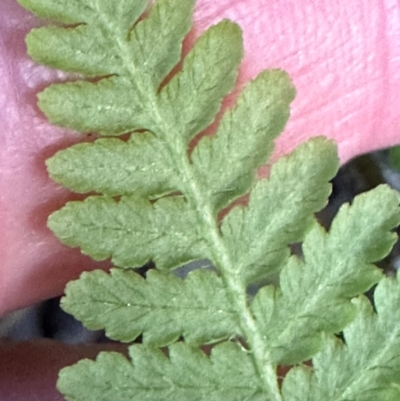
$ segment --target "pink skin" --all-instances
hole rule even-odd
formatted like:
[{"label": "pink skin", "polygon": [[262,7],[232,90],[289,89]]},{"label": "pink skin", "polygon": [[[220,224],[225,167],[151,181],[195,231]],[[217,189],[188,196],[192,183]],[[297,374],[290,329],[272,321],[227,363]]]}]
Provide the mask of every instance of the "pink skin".
[{"label": "pink skin", "polygon": [[55,343],[49,340],[43,339],[34,342],[12,343],[4,342],[0,344],[0,354],[1,358],[0,371],[0,401],[62,401],[65,399],[55,390],[55,385],[59,370],[66,365],[72,365],[84,357],[94,359],[100,351],[113,351],[126,353],[126,347],[118,344],[86,345],[73,346],[65,344]]},{"label": "pink skin", "polygon": [[[294,146],[310,137],[322,134],[337,140],[342,163],[359,154],[400,143],[400,8],[397,0],[366,1],[342,0],[321,3],[317,0],[221,0],[217,1],[199,0],[195,16],[195,28],[186,45],[207,27],[223,18],[228,18],[238,22],[243,29],[246,55],[242,66],[238,87],[266,68],[283,68],[291,74],[298,93],[292,107],[292,117],[278,143],[274,158],[291,150]],[[2,233],[0,240],[0,315],[7,312],[62,293],[65,283],[78,276],[81,271],[108,264],[95,264],[75,250],[67,249],[52,236],[45,224],[48,214],[72,198],[71,194],[50,181],[44,167],[44,160],[56,151],[80,140],[80,135],[49,125],[35,105],[35,94],[49,83],[62,79],[63,75],[33,63],[25,54],[24,35],[39,22],[22,9],[14,0],[0,0],[0,125],[1,129],[0,164],[0,197]],[[26,383],[34,389],[40,387],[32,376]],[[1,401],[20,400],[19,396],[10,394]],[[55,400],[54,392],[48,395],[40,400]],[[25,394],[20,398],[25,400],[36,399],[34,394],[31,399]]]}]

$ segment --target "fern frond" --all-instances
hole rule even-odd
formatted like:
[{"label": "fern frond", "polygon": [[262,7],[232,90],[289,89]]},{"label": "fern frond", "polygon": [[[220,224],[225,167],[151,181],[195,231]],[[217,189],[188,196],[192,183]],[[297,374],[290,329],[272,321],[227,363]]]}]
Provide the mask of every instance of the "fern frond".
[{"label": "fern frond", "polygon": [[283,383],[283,396],[285,401],[298,401],[306,399],[311,401],[328,400],[345,400],[374,401],[378,400],[395,401],[400,398],[400,288],[398,279],[385,278],[377,286],[374,296],[375,313],[367,297],[362,296],[353,300],[354,307],[357,311],[357,317],[343,332],[344,341],[334,337],[326,338],[324,350],[313,358],[313,368],[297,367],[291,370]]},{"label": "fern frond", "polygon": [[[237,25],[226,20],[205,31],[181,61],[182,41],[190,28],[194,0],[159,0],[149,8],[147,1],[63,0],[19,0],[38,16],[55,20],[62,25],[34,29],[27,39],[29,53],[39,62],[81,75],[77,81],[52,85],[39,94],[39,106],[53,124],[114,138],[103,138],[58,152],[47,163],[49,173],[57,182],[77,192],[90,194],[84,201],[70,202],[50,216],[48,225],[63,243],[78,248],[98,261],[110,258],[116,268],[109,273],[94,271],[69,285],[61,305],[93,329],[105,328],[111,338],[130,342],[143,333],[143,344],[130,347],[131,361],[115,353],[102,353],[96,361],[83,361],[60,372],[59,388],[70,401],[105,400],[115,401],[134,400],[296,400],[293,390],[298,385],[311,399],[338,400],[321,395],[320,383],[306,367],[293,369],[281,393],[276,365],[300,363],[315,355],[315,366],[328,369],[318,358],[332,341],[330,336],[358,319],[357,308],[352,300],[381,280],[382,274],[372,263],[387,255],[394,242],[393,228],[400,222],[399,196],[387,187],[380,187],[341,209],[328,233],[317,224],[313,215],[325,205],[331,189],[330,182],[339,167],[335,144],[323,138],[314,138],[274,164],[269,178],[255,183],[256,171],[272,154],[274,138],[284,129],[295,92],[287,74],[279,70],[265,71],[248,84],[238,96],[237,105],[223,114],[214,135],[200,139],[194,147],[192,140],[216,120],[224,97],[233,90],[243,52],[241,32]],[[216,271],[194,271],[181,280],[173,272],[185,263],[204,258],[211,260]],[[152,259],[158,270],[149,272],[145,279],[126,269],[139,267]],[[222,211],[243,194],[249,194],[249,204],[225,210],[225,217],[219,221]],[[191,345],[213,344],[225,340],[207,356]],[[290,255],[290,245],[302,241],[303,258]],[[263,284],[280,273],[280,282],[273,286]],[[261,287],[254,298],[248,294],[249,285]],[[154,347],[168,345],[168,357]]]},{"label": "fern frond", "polygon": [[[371,264],[386,255],[396,241],[396,235],[389,231],[398,224],[398,210],[399,196],[385,185],[369,193],[357,196],[352,206],[345,205],[341,208],[333,222],[328,234],[316,223],[303,242],[304,261],[293,255],[284,268],[280,276],[280,289],[265,287],[260,290],[252,306],[255,314],[262,325],[265,341],[269,345],[272,358],[279,364],[289,365],[305,361],[321,349],[325,333],[338,333],[355,318],[356,310],[350,299],[368,290],[382,278],[382,272]],[[364,217],[376,213],[373,222]],[[384,212],[375,212],[383,207]]]}]

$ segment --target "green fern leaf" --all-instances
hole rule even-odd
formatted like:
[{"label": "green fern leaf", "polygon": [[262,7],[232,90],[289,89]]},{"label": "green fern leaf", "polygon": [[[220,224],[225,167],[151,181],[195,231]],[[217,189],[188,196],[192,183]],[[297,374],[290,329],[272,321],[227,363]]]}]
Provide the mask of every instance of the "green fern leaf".
[{"label": "green fern leaf", "polygon": [[[276,363],[289,365],[307,360],[319,350],[323,343],[323,333],[338,333],[355,318],[356,309],[350,299],[367,290],[381,279],[382,274],[372,263],[386,255],[396,241],[396,235],[388,232],[399,223],[397,207],[399,202],[399,196],[386,186],[382,186],[369,193],[358,196],[351,207],[347,205],[342,207],[333,222],[328,234],[316,223],[303,242],[304,262],[296,256],[291,257],[281,273],[280,288],[264,287],[258,293],[252,305],[255,314],[263,326],[264,338]],[[372,221],[365,217],[376,213]],[[384,208],[385,212],[375,213],[380,208]]]},{"label": "green fern leaf", "polygon": [[233,89],[237,76],[237,69],[243,55],[241,30],[237,25],[229,21],[225,20],[207,30],[198,40],[193,48],[184,59],[181,72],[177,73],[161,91],[159,96],[156,111],[157,120],[154,132],[162,130],[165,138],[178,148],[182,143],[186,143],[212,123],[220,108],[223,97]]},{"label": "green fern leaf", "polygon": [[[181,73],[177,74],[158,95],[152,83],[147,83],[147,72],[142,73],[136,70],[117,77],[106,78],[95,84],[86,82],[52,85],[39,95],[39,105],[51,122],[83,132],[95,131],[104,135],[119,135],[139,129],[147,129],[158,135],[160,131],[166,139],[171,140],[184,134],[190,139],[211,123],[219,109],[222,99],[233,87],[236,77],[236,69],[241,56],[241,51],[234,54],[229,46],[222,46],[221,37],[227,36],[236,44],[240,39],[239,28],[231,23],[223,22],[209,30],[198,40],[196,45],[186,58]],[[191,107],[183,107],[190,103]],[[224,85],[215,85],[222,82]],[[175,112],[181,110],[180,114]]]},{"label": "green fern leaf", "polygon": [[113,269],[110,275],[100,271],[82,275],[80,280],[68,284],[62,303],[62,307],[81,321],[90,329],[105,329],[108,337],[117,340],[129,342],[134,340],[143,333],[143,343],[155,346],[163,346],[176,341],[181,335],[189,344],[202,344],[230,338],[241,334],[236,314],[227,296],[222,280],[213,271],[199,270],[191,272],[185,280],[153,270],[148,272],[146,281],[134,272]]},{"label": "green fern leaf", "polygon": [[67,2],[63,0],[46,0],[42,1],[34,0],[19,0],[21,5],[36,15],[41,18],[48,19],[68,25],[73,25],[85,23],[90,23],[97,24],[99,12],[108,15],[114,15],[114,25],[117,26],[116,20],[127,30],[131,28],[133,23],[142,15],[149,3],[147,0],[136,0],[133,4],[131,0],[122,0],[117,3],[105,2],[100,0],[90,1],[71,0]]},{"label": "green fern leaf", "polygon": [[[87,76],[117,75],[129,77],[133,74],[157,88],[164,78],[181,59],[181,43],[191,27],[191,13],[194,4],[193,0],[160,1],[155,4],[149,16],[138,24],[132,33],[132,27],[148,6],[148,0],[131,1],[125,0],[115,3],[102,1],[86,2],[73,1],[67,6],[61,1],[36,1],[24,0],[20,3],[41,17],[55,19],[61,22],[80,25],[74,28],[46,27],[32,30],[28,38],[29,53],[36,60],[47,65],[69,71],[82,73]],[[127,67],[127,59],[132,59],[131,69]]]},{"label": "green fern leaf", "polygon": [[[209,202],[215,205],[215,210],[220,210],[239,196],[245,194],[252,186],[255,176],[255,169],[267,161],[273,148],[273,141],[282,131],[287,121],[289,112],[287,105],[294,99],[294,87],[287,85],[287,76],[280,70],[270,70],[262,73],[244,89],[239,98],[235,107],[224,115],[215,136],[208,136],[202,139],[193,151],[192,160],[197,173],[202,182],[202,191],[208,194]],[[225,168],[232,160],[236,161],[229,169]],[[266,92],[265,88],[271,88]]]},{"label": "green fern leaf", "polygon": [[[330,182],[339,167],[335,145],[324,138],[314,138],[274,164],[269,178],[255,183],[256,170],[270,157],[275,137],[284,129],[295,90],[287,74],[279,70],[263,72],[244,88],[235,107],[218,117],[223,99],[233,89],[243,51],[240,27],[226,20],[208,29],[181,61],[182,41],[189,30],[194,0],[159,0],[150,7],[147,1],[53,0],[20,0],[31,12],[62,24],[33,30],[27,39],[29,53],[39,62],[81,75],[77,81],[52,85],[39,94],[39,105],[51,122],[77,130],[109,136],[58,152],[47,164],[50,175],[61,184],[77,192],[91,194],[83,201],[70,202],[50,216],[48,225],[62,242],[98,260],[110,258],[116,267],[109,274],[97,271],[85,274],[67,287],[63,307],[94,329],[105,328],[111,338],[129,342],[143,334],[143,344],[130,347],[131,361],[116,353],[101,353],[96,361],[83,361],[62,371],[58,386],[68,400],[235,400],[294,400],[294,385],[311,396],[322,394],[318,382],[307,368],[293,368],[281,393],[277,370],[278,363],[299,363],[315,355],[315,367],[336,333],[355,324],[364,318],[350,299],[371,288],[383,276],[372,263],[387,255],[394,242],[393,228],[400,222],[399,195],[383,186],[342,208],[328,233],[315,222],[314,214],[324,206],[331,190]],[[171,272],[186,263],[206,258],[213,262],[216,271],[196,271],[181,280]],[[144,279],[125,269],[139,267],[152,259],[156,266]],[[193,346],[230,340],[213,348],[210,358]],[[216,134],[191,141],[217,119]],[[290,244],[302,242],[304,258],[290,256]],[[236,198],[249,193],[248,205],[228,208]],[[255,297],[249,296],[249,284],[261,287]],[[379,369],[369,383],[383,383]],[[280,274],[280,280],[275,286],[263,284]],[[168,345],[168,357],[154,347]],[[390,368],[391,360],[381,360]],[[187,343],[176,342],[182,337]]]},{"label": "green fern leaf", "polygon": [[[248,354],[237,346],[227,343],[214,347],[210,359],[200,350],[192,348],[182,343],[170,345],[168,349],[169,359],[161,351],[150,347],[135,345],[130,347],[131,362],[118,353],[101,353],[95,362],[86,360],[80,362],[72,368],[67,368],[62,371],[58,384],[59,390],[66,395],[67,401],[88,401],[111,400],[126,401],[159,400],[174,401],[178,400],[207,401],[211,400],[254,401],[264,401],[265,397],[255,371]],[[88,387],[92,390],[87,392]]]},{"label": "green fern leaf", "polygon": [[264,278],[277,271],[288,258],[290,253],[288,245],[300,241],[304,238],[304,234],[313,223],[313,214],[324,206],[331,189],[329,181],[336,173],[338,166],[338,161],[335,146],[324,138],[316,138],[300,146],[287,158],[282,158],[272,167],[270,179],[260,181],[250,195],[249,207],[245,209],[239,208],[234,209],[223,222],[222,231],[230,253],[233,257],[238,269],[244,277],[245,282],[250,283]]},{"label": "green fern leaf", "polygon": [[117,138],[103,138],[91,143],[81,143],[59,152],[46,162],[49,171],[53,180],[74,191],[80,193],[98,192],[111,196],[130,195],[139,195],[143,197],[156,198],[179,189],[180,181],[174,178],[174,167],[165,153],[165,149],[162,142],[149,132],[133,135],[125,142]]},{"label": "green fern leaf", "polygon": [[[93,3],[73,1],[69,7],[62,7],[60,1],[47,2],[23,1],[22,4],[35,12],[38,16],[55,19],[61,22],[78,25],[74,28],[67,29],[60,27],[44,27],[32,30],[29,36],[29,52],[32,57],[43,64],[69,71],[83,73],[88,76],[106,75],[123,73],[123,61],[122,56],[112,42],[104,25],[109,25],[108,29],[119,33],[119,37],[126,37],[132,25],[137,21],[148,5],[146,0],[137,1],[133,7],[130,1],[121,1],[121,6],[113,10],[104,2],[98,1]],[[103,18],[94,18],[102,14]],[[108,18],[114,13],[115,18]],[[79,9],[80,13],[76,14]]]},{"label": "green fern leaf", "polygon": [[110,257],[115,266],[122,267],[138,267],[153,259],[160,269],[166,269],[175,268],[192,260],[208,256],[207,248],[204,246],[203,235],[197,223],[197,217],[183,197],[171,197],[163,198],[154,203],[135,196],[127,196],[116,202],[113,198],[102,196],[92,196],[81,202],[70,202],[63,208],[50,216],[48,224],[54,233],[66,244],[73,247],[79,246],[83,252],[96,260],[104,260]]},{"label": "green fern leaf", "polygon": [[306,399],[310,401],[325,400],[341,400],[374,401],[378,400],[395,401],[400,398],[400,286],[398,280],[386,278],[380,282],[375,291],[374,302],[377,313],[375,313],[368,299],[362,296],[353,300],[354,308],[358,310],[357,317],[344,331],[344,341],[334,337],[328,337],[324,350],[313,358],[313,369],[304,367],[298,367],[291,370],[285,380],[283,386],[284,401],[298,401]]}]

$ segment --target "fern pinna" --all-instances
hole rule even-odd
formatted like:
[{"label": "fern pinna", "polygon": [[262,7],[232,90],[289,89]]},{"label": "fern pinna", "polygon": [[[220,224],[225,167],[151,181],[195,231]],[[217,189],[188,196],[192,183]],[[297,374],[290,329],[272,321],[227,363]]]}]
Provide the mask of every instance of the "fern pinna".
[{"label": "fern pinna", "polygon": [[[61,305],[91,329],[104,329],[111,339],[130,343],[142,334],[142,344],[129,345],[129,358],[114,352],[102,352],[95,361],[85,360],[61,370],[58,387],[68,401],[217,400],[225,401],[260,400],[398,400],[400,395],[400,290],[397,280],[385,278],[373,263],[388,254],[396,238],[391,231],[400,221],[398,194],[383,185],[341,208],[328,233],[320,226],[313,215],[325,205],[338,164],[335,145],[322,137],[310,140],[272,166],[269,178],[256,182],[256,169],[268,161],[275,139],[284,128],[295,91],[285,71],[265,70],[242,90],[235,106],[223,114],[213,135],[202,137],[193,148],[192,140],[214,122],[225,96],[233,90],[243,52],[241,29],[226,19],[203,33],[182,61],[182,42],[191,28],[194,0],[118,0],[18,0],[29,11],[56,24],[32,30],[27,39],[29,54],[39,63],[79,75],[71,82],[52,85],[39,94],[39,105],[50,122],[85,133],[98,133],[99,139],[62,150],[46,162],[51,178],[74,192],[91,194],[83,201],[70,202],[49,217],[49,226],[60,240],[99,261],[110,258],[115,267],[108,273],[101,271],[86,273],[68,285]],[[194,270],[183,279],[174,274],[179,267],[199,259],[210,259],[216,268]],[[143,278],[132,270],[152,260],[156,267]],[[276,367],[280,364],[294,365],[280,386]],[[376,284],[375,311],[362,293]],[[246,206],[238,205],[220,213],[247,192],[250,196]],[[289,245],[302,241],[302,256],[291,255]],[[199,346],[215,343],[209,356]],[[248,292],[249,286],[260,288],[255,295]],[[312,367],[301,364],[312,357]],[[343,330],[343,340],[334,336]]]}]

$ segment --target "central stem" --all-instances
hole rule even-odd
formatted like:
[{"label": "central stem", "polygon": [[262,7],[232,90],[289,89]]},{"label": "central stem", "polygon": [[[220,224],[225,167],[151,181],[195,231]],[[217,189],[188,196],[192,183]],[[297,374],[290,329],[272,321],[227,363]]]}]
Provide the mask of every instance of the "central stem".
[{"label": "central stem", "polygon": [[204,227],[207,234],[206,240],[213,257],[213,261],[218,269],[226,287],[228,295],[236,310],[242,334],[250,347],[250,353],[252,360],[269,400],[274,401],[282,401],[281,393],[279,388],[276,367],[271,361],[270,356],[261,332],[249,307],[245,285],[240,274],[236,269],[219,230],[218,222],[211,205],[204,195],[199,185],[200,180],[190,162],[185,140],[181,138],[177,140],[177,136],[181,133],[182,127],[167,124],[158,108],[157,94],[142,85],[141,81],[136,79],[136,73],[134,63],[130,58],[130,50],[124,40],[118,39],[115,44],[121,49],[121,56],[124,61],[128,71],[144,103],[153,114],[155,125],[160,128],[156,134],[159,138],[167,139],[165,143],[169,157],[175,168],[177,176],[181,177],[186,186],[182,191],[186,198],[197,211],[198,222]]},{"label": "central stem", "polygon": [[[250,347],[250,354],[257,372],[263,384],[264,390],[272,401],[282,401],[276,367],[270,360],[270,355],[260,330],[249,307],[245,284],[240,273],[233,262],[221,235],[217,219],[210,203],[199,186],[200,178],[196,176],[196,172],[189,160],[186,148],[180,147],[179,151],[176,147],[168,149],[175,164],[177,172],[183,176],[182,182],[187,183],[184,195],[197,211],[198,223],[205,228],[206,240],[213,256],[213,260],[225,284],[229,298],[236,310],[243,336]],[[166,126],[163,130],[165,136],[169,132],[177,132]],[[163,126],[162,120],[157,123]]]},{"label": "central stem", "polygon": [[182,185],[186,184],[182,191],[187,200],[197,212],[198,223],[204,228],[205,238],[211,253],[213,261],[223,279],[230,300],[236,311],[242,336],[250,347],[250,355],[265,392],[268,396],[268,400],[275,401],[282,401],[278,380],[276,365],[272,363],[269,352],[259,327],[249,307],[246,286],[240,273],[232,260],[220,231],[217,218],[210,203],[199,186],[200,178],[190,162],[187,150],[180,141],[173,141],[168,134],[172,132],[176,135],[179,131],[174,127],[166,126],[161,116],[156,113],[157,125],[161,128],[160,132],[163,137],[171,140],[166,140],[166,150],[169,154],[169,158],[174,165],[177,176],[181,177],[180,181]]}]

